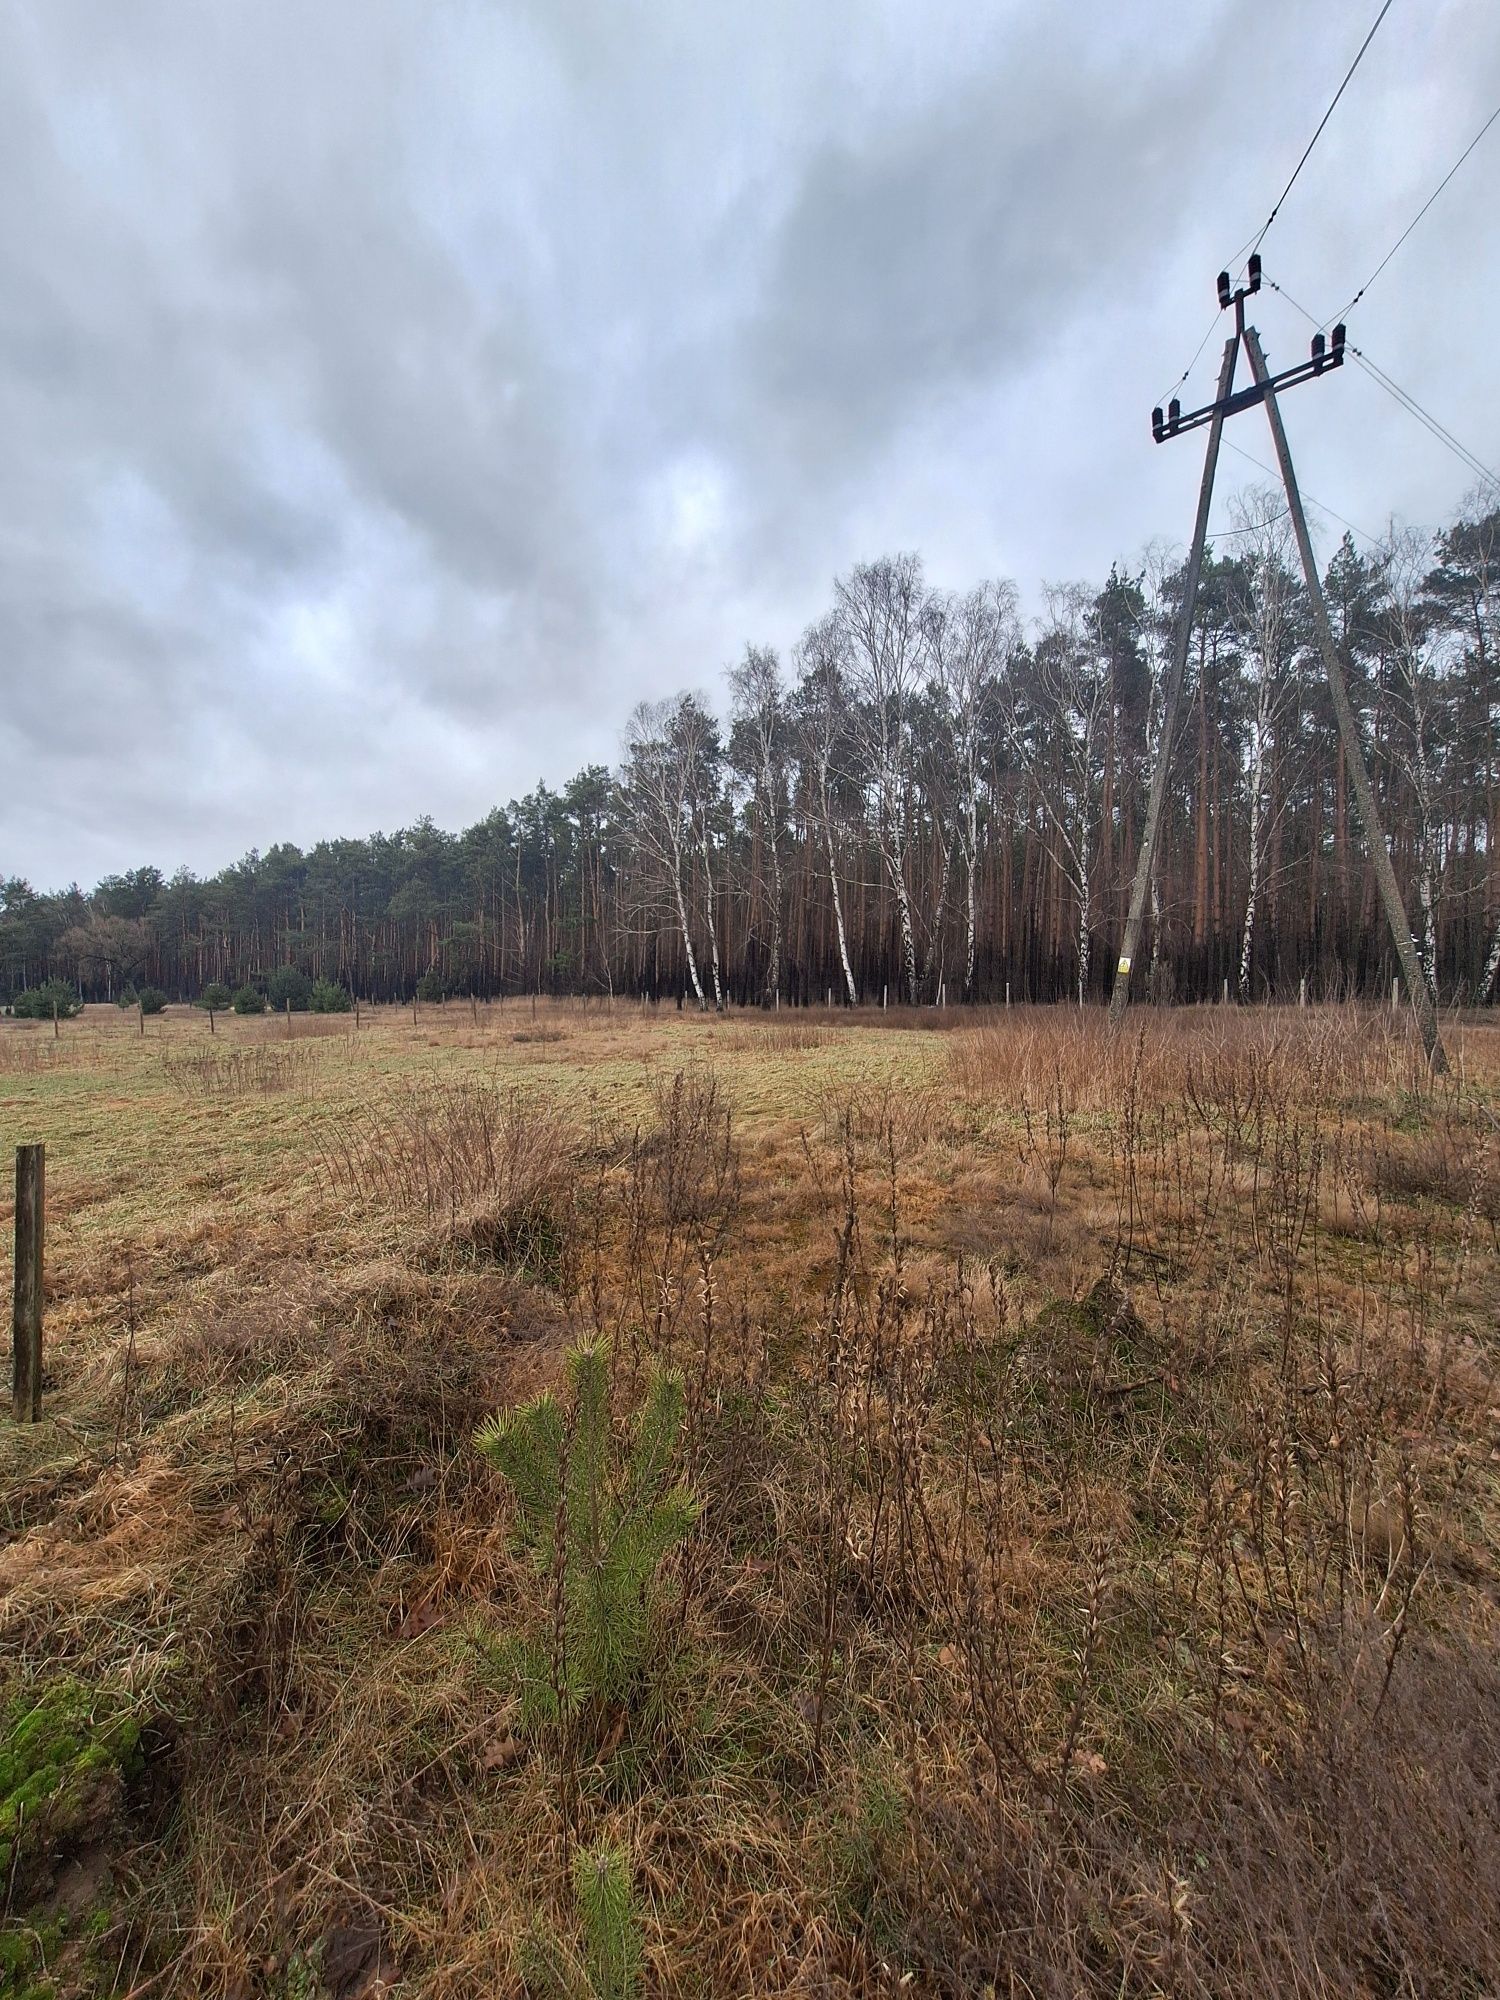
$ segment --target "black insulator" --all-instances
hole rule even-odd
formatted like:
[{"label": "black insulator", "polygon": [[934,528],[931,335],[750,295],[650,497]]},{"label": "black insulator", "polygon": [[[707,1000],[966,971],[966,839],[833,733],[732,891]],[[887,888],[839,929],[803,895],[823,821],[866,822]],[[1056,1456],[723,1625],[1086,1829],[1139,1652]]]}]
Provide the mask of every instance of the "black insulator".
[{"label": "black insulator", "polygon": [[1315,373],[1321,371],[1324,362],[1325,350],[1325,339],[1323,334],[1320,330],[1313,336],[1311,344],[1311,354]]},{"label": "black insulator", "polygon": [[1155,406],[1152,411],[1151,416],[1153,433],[1159,437],[1164,427],[1162,410],[1160,406]]},{"label": "black insulator", "polygon": [[1218,297],[1221,308],[1227,307],[1231,302],[1231,286],[1228,271],[1220,271],[1217,279]]},{"label": "black insulator", "polygon": [[1248,289],[1252,294],[1259,291],[1261,284],[1261,259],[1258,253],[1252,253],[1248,261]]},{"label": "black insulator", "polygon": [[1181,413],[1180,400],[1174,396],[1168,404],[1168,419],[1170,427],[1175,429],[1180,421]]},{"label": "black insulator", "polygon": [[1341,357],[1346,341],[1346,327],[1344,323],[1339,323],[1334,327],[1332,337],[1332,345],[1335,356]]}]

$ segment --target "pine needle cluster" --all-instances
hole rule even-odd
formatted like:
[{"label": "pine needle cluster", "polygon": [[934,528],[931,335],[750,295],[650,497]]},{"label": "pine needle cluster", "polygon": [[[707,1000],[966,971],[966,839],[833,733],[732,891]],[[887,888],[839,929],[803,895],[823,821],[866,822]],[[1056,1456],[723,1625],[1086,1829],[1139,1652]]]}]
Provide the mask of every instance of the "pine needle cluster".
[{"label": "pine needle cluster", "polygon": [[641,1909],[632,1884],[630,1857],[625,1847],[602,1843],[574,1851],[571,1873],[578,1923],[577,1938],[568,1938],[538,1915],[521,1945],[521,1971],[526,1992],[552,2000],[633,2000],[639,1989],[643,1949]]},{"label": "pine needle cluster", "polygon": [[517,1505],[517,1532],[540,1573],[551,1579],[557,1613],[548,1632],[520,1636],[505,1649],[521,1695],[523,1726],[552,1724],[590,1705],[604,1707],[628,1701],[649,1663],[662,1560],[691,1530],[699,1507],[685,1486],[671,1478],[684,1420],[684,1386],[679,1372],[663,1369],[654,1375],[624,1438],[617,1441],[611,1419],[608,1350],[596,1344],[571,1351],[567,1360],[568,1406],[550,1393],[486,1420],[475,1433],[478,1447],[511,1485]]}]

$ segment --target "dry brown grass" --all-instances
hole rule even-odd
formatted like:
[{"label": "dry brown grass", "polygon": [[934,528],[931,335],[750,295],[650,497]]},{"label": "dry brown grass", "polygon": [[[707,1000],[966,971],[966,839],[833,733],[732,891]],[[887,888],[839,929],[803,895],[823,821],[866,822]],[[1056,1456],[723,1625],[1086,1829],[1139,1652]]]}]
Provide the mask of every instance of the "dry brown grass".
[{"label": "dry brown grass", "polygon": [[[142,1717],[146,1757],[83,1834],[99,1937],[57,1936],[70,1855],[8,1920],[59,1992],[360,1995],[383,1975],[424,2000],[519,1991],[528,1930],[576,1931],[568,1855],[600,1839],[629,1850],[652,1994],[1475,1995],[1500,1988],[1496,1461],[1500,1031],[1453,1024],[1454,1076],[1435,1083],[1384,1013],[1141,1012],[1119,1039],[1076,1010],[784,1020],[531,1003],[379,1015],[334,1038],[172,1014],[146,1037],[99,1016],[0,1049],[7,1131],[47,1137],[53,1205],[46,1421],[4,1434],[0,1607],[11,1696],[75,1673]],[[511,1545],[507,1496],[470,1441],[483,1414],[556,1381],[565,1344],[593,1332],[611,1340],[623,1409],[652,1360],[675,1360],[688,1381],[685,1471],[704,1511],[679,1559],[650,1682],[583,1747],[517,1735],[512,1699],[479,1641],[542,1614],[544,1582]]]},{"label": "dry brown grass", "polygon": [[224,1048],[200,1046],[182,1051],[163,1050],[162,1071],[165,1078],[183,1094],[210,1098],[275,1093],[308,1081],[313,1068],[313,1051],[304,1045],[252,1043]]}]

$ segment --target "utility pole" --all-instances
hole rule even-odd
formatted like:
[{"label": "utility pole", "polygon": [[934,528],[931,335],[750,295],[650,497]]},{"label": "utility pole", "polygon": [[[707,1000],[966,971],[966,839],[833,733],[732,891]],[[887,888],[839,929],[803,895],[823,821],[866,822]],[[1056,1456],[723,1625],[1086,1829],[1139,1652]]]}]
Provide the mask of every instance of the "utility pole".
[{"label": "utility pole", "polygon": [[[1271,375],[1267,368],[1256,329],[1245,322],[1245,300],[1261,287],[1261,258],[1250,256],[1245,285],[1235,289],[1224,271],[1217,278],[1220,309],[1235,308],[1235,329],[1226,345],[1215,400],[1184,416],[1177,399],[1152,411],[1152,435],[1158,443],[1207,424],[1210,431],[1179,622],[1168,680],[1157,759],[1109,1011],[1110,1023],[1118,1025],[1128,1004],[1132,965],[1137,952],[1159,835],[1170,757],[1199,581],[1222,428],[1225,418],[1263,402],[1266,410],[1300,555],[1315,629],[1364,836],[1374,866],[1379,893],[1430,1065],[1436,1073],[1447,1069],[1433,997],[1422,974],[1371,787],[1360,740],[1322,590],[1276,393],[1344,365],[1346,333],[1342,323],[1333,328],[1330,346],[1321,330],[1313,336],[1309,359]],[[1233,389],[1235,359],[1243,344],[1253,381],[1237,392]]]},{"label": "utility pole", "polygon": [[1170,746],[1173,737],[1191,637],[1192,617],[1200,576],[1226,402],[1232,387],[1239,342],[1237,335],[1226,343],[1218,384],[1179,619],[1166,689],[1157,762],[1152,775],[1146,818],[1109,1011],[1111,1024],[1120,1022],[1127,1004],[1132,965],[1138,949],[1146,900],[1148,896],[1167,785]]}]

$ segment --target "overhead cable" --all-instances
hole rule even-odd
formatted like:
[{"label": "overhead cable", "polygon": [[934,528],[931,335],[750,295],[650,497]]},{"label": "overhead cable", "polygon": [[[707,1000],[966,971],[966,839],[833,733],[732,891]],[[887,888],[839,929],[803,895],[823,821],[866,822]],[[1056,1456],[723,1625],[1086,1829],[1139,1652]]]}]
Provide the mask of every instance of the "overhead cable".
[{"label": "overhead cable", "polygon": [[[1484,462],[1363,351],[1352,343],[1348,343],[1346,350],[1375,382],[1387,392],[1470,470],[1483,480],[1496,484],[1496,475]],[[1329,323],[1318,319],[1277,281],[1267,276],[1263,281],[1287,301],[1317,330]]]},{"label": "overhead cable", "polygon": [[[1257,234],[1247,240],[1225,268],[1238,271],[1247,252],[1258,249],[1317,142],[1390,7],[1392,0],[1385,0],[1351,65],[1302,154],[1290,178]],[[1217,318],[1209,327],[1187,366],[1158,400],[1163,402],[1187,381],[1213,332]]]},{"label": "overhead cable", "polygon": [[1472,140],[1386,254],[1369,277],[1347,304],[1324,325],[1331,324],[1333,319],[1344,319],[1363,298],[1371,286],[1415,229],[1454,176],[1500,116],[1500,106],[1497,106]]},{"label": "overhead cable", "polygon": [[1307,145],[1291,176],[1250,247],[1258,249],[1333,113],[1392,4],[1392,0],[1385,1],[1344,78]]}]

